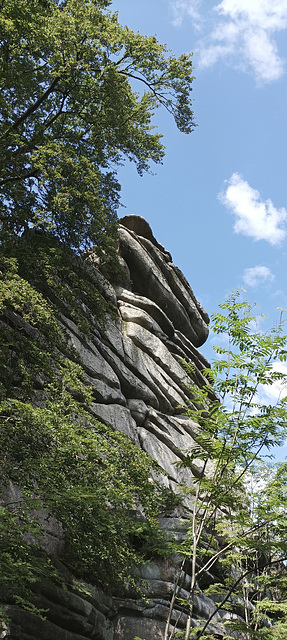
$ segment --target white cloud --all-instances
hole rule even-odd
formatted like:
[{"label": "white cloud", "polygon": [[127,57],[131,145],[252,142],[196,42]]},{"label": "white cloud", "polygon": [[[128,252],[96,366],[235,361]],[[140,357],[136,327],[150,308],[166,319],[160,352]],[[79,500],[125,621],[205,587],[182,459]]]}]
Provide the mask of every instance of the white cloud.
[{"label": "white cloud", "polygon": [[171,9],[173,17],[172,22],[174,26],[180,27],[186,15],[192,18],[195,27],[198,27],[198,23],[200,20],[200,13],[199,11],[201,3],[201,0],[173,0],[171,3]]},{"label": "white cloud", "polygon": [[287,0],[222,0],[219,4],[214,3],[211,11],[200,14],[200,0],[173,0],[172,7],[174,18],[173,24],[181,25],[184,16],[190,16],[197,26],[205,20],[206,28],[206,35],[199,45],[198,49],[200,67],[210,67],[220,59],[225,59],[236,68],[246,71],[250,71],[255,75],[258,85],[278,80],[284,73],[285,61],[279,54],[275,37],[277,33],[287,29]]},{"label": "white cloud", "polygon": [[268,34],[263,30],[260,29],[251,33],[245,39],[245,57],[251,68],[253,68],[258,84],[262,84],[274,81],[280,78],[284,72],[284,61],[278,56],[277,47],[275,41],[271,40]]},{"label": "white cloud", "polygon": [[[283,378],[282,380],[279,380],[270,385],[260,385],[258,393],[258,401],[263,404],[276,404],[279,400],[284,398],[287,394],[287,378]],[[275,362],[272,366],[272,371],[276,371],[285,376],[287,376],[287,363]]]},{"label": "white cloud", "polygon": [[286,230],[287,212],[285,208],[276,209],[269,198],[265,203],[261,200],[259,192],[248,184],[239,173],[234,173],[227,182],[226,190],[218,196],[220,201],[235,215],[234,231],[253,238],[256,240],[265,240],[272,245],[277,245],[286,237]]},{"label": "white cloud", "polygon": [[287,11],[286,0],[224,0],[214,7],[219,14],[224,15],[234,20],[241,18],[246,18],[251,24],[255,24],[264,29],[279,29],[286,28],[287,24]]},{"label": "white cloud", "polygon": [[243,276],[244,281],[247,286],[254,287],[263,282],[269,281],[269,282],[274,280],[274,276],[268,267],[261,265],[257,265],[254,267],[245,269]]}]

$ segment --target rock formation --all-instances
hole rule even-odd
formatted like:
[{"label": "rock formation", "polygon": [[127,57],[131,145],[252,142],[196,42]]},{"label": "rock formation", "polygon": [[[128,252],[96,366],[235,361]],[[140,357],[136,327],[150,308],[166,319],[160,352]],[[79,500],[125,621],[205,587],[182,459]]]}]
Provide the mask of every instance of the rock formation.
[{"label": "rock formation", "polygon": [[[104,329],[93,330],[89,339],[84,341],[79,327],[68,317],[62,315],[62,323],[79,355],[89,380],[94,388],[93,414],[101,421],[123,432],[153,457],[165,471],[164,481],[174,492],[182,481],[192,485],[192,475],[185,470],[181,472],[174,464],[183,457],[182,451],[192,446],[198,426],[185,415],[183,406],[192,401],[189,385],[190,379],[183,365],[182,359],[194,364],[194,380],[199,387],[204,381],[203,370],[208,364],[198,350],[208,336],[208,316],[196,299],[191,288],[180,270],[173,264],[170,254],[156,241],[147,222],[138,216],[125,216],[119,227],[119,255],[126,275],[120,286],[113,287],[98,271],[92,253],[90,258],[100,288],[105,297],[117,306],[118,318],[107,317]],[[121,599],[108,597],[93,586],[89,586],[90,595],[80,597],[71,590],[54,589],[53,593],[43,591],[43,601],[48,610],[47,621],[37,620],[27,612],[16,608],[12,613],[11,640],[134,640],[135,635],[147,640],[162,640],[179,559],[171,558],[144,565],[140,572],[144,582],[145,598],[131,592]],[[167,513],[161,520],[161,526],[171,532],[177,538],[184,536],[186,522],[180,510]],[[215,604],[208,597],[198,594],[195,604],[195,617],[207,618]],[[178,620],[178,630],[184,626],[184,615],[175,607],[171,624]],[[59,533],[56,525],[46,536],[57,547]],[[188,587],[189,577],[187,573],[183,590]],[[205,580],[212,582],[215,578],[210,574]],[[194,475],[199,472],[195,464]]]}]

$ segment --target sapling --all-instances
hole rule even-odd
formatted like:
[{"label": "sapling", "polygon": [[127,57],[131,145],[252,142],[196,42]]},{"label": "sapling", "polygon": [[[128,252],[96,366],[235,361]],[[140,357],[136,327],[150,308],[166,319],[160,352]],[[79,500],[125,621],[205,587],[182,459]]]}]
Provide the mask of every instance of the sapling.
[{"label": "sapling", "polygon": [[[212,329],[215,334],[220,335],[225,344],[215,348],[216,356],[212,368],[205,371],[206,383],[200,390],[192,384],[193,404],[196,408],[189,408],[186,413],[199,424],[195,445],[192,450],[186,451],[184,460],[178,464],[188,469],[198,465],[199,473],[195,479],[192,499],[192,513],[186,541],[176,549],[183,555],[183,564],[171,599],[170,608],[163,640],[172,640],[176,635],[176,628],[171,625],[172,611],[177,601],[187,616],[184,633],[177,636],[186,640],[214,637],[208,630],[210,622],[217,622],[219,609],[230,609],[229,618],[239,619],[234,610],[243,609],[243,621],[249,632],[243,637],[251,639],[258,630],[250,613],[255,605],[250,603],[250,576],[264,571],[268,562],[282,562],[286,550],[282,538],[285,523],[277,534],[267,540],[266,529],[274,528],[272,507],[269,503],[269,513],[264,517],[261,511],[252,512],[249,499],[244,484],[246,479],[274,446],[281,444],[286,432],[286,402],[283,396],[275,403],[265,404],[260,401],[260,389],[286,380],[284,372],[277,371],[273,363],[286,361],[286,338],[283,334],[284,321],[281,315],[278,325],[268,333],[260,331],[260,321],[247,301],[242,299],[240,291],[235,291],[212,317]],[[221,572],[230,576],[217,585],[213,585],[204,593],[219,597],[219,605],[215,605],[208,620],[193,626],[195,594],[201,592],[200,584],[205,574],[211,571],[220,560]],[[188,562],[190,578],[189,595],[186,599],[180,598],[180,590]],[[238,593],[239,586],[241,590],[240,599]]]}]

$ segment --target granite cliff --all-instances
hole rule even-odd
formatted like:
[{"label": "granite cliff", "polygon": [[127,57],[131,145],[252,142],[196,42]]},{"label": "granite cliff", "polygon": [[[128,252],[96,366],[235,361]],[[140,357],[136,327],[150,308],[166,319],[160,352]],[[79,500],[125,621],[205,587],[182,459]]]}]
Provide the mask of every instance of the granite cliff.
[{"label": "granite cliff", "polygon": [[[88,258],[95,280],[103,296],[117,308],[117,317],[107,315],[104,328],[94,326],[87,340],[76,322],[63,312],[61,322],[80,358],[89,381],[93,386],[93,415],[102,422],[125,433],[135,445],[142,448],[155,459],[166,473],[161,480],[175,492],[180,483],[192,484],[192,473],[177,468],[175,463],[183,457],[182,451],[192,447],[199,426],[184,414],[184,406],[193,401],[189,387],[190,379],[181,361],[193,362],[193,381],[200,387],[205,380],[202,372],[208,363],[198,350],[208,336],[208,316],[195,297],[192,290],[181,271],[173,264],[171,256],[154,237],[148,223],[139,216],[125,216],[119,226],[119,254],[124,273],[120,285],[114,286],[106,280],[97,268],[97,261],[92,251]],[[150,640],[163,640],[170,600],[179,566],[178,557],[170,557],[143,565],[138,575],[144,580],[144,595],[127,590],[122,598],[108,596],[90,584],[86,596],[75,593],[72,588],[48,590],[43,589],[43,606],[48,610],[47,619],[43,621],[16,607],[10,608],[11,622],[9,636],[12,640],[115,640],[134,640],[135,635]],[[166,512],[161,519],[160,526],[178,539],[183,538],[187,520],[183,509],[177,508]],[[61,531],[56,521],[48,521],[45,538],[46,550],[56,555],[61,547]],[[214,607],[214,601],[200,593],[196,598],[194,617],[208,618]],[[178,630],[184,627],[185,615],[175,604],[171,621],[171,627],[177,620]],[[183,596],[190,580],[187,570],[182,590]],[[216,577],[210,574],[205,576],[206,583],[217,581]],[[72,584],[72,578],[67,571],[67,584]],[[7,637],[8,631],[3,630],[1,638]],[[221,637],[220,624],[216,632]],[[199,472],[194,464],[194,475]],[[218,613],[214,622],[221,618]]]}]

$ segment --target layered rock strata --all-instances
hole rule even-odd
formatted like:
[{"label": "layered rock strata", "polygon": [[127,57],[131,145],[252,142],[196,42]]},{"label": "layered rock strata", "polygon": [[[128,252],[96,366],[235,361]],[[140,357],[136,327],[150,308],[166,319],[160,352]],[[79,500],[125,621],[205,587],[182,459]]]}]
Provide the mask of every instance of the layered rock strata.
[{"label": "layered rock strata", "polygon": [[[119,227],[119,253],[125,275],[120,286],[113,287],[98,271],[96,261],[91,253],[89,258],[97,283],[103,295],[118,308],[117,319],[107,316],[104,330],[94,324],[89,339],[85,339],[77,325],[66,315],[62,315],[62,323],[80,357],[88,378],[94,389],[93,414],[102,422],[125,433],[135,443],[155,458],[164,471],[163,481],[174,491],[183,482],[190,486],[194,480],[191,473],[177,468],[176,464],[183,456],[183,451],[193,446],[198,425],[186,416],[184,407],[192,401],[189,377],[182,361],[193,362],[193,380],[199,387],[205,382],[203,371],[208,364],[198,350],[208,336],[208,316],[195,297],[183,274],[172,262],[171,256],[155,239],[147,222],[138,216],[125,216]],[[83,597],[70,590],[54,589],[52,593],[43,591],[43,599],[49,611],[45,622],[37,620],[27,612],[15,609],[10,633],[12,640],[31,640],[38,638],[45,640],[132,640],[137,636],[149,640],[163,640],[170,600],[178,570],[178,558],[171,558],[143,566],[140,575],[144,580],[145,598],[133,593],[127,593],[124,598],[109,598],[90,585],[88,595]],[[187,521],[180,509],[165,514],[160,525],[178,539],[184,536]],[[214,607],[213,601],[201,594],[195,597],[194,617],[208,618]],[[175,606],[170,625],[177,623],[179,630],[184,627],[185,615]],[[47,533],[57,549],[60,533],[55,530]],[[190,580],[187,572],[182,589],[183,598],[187,593]],[[217,576],[205,575],[206,582],[217,581]],[[193,471],[197,476],[200,470],[195,463]]]}]

